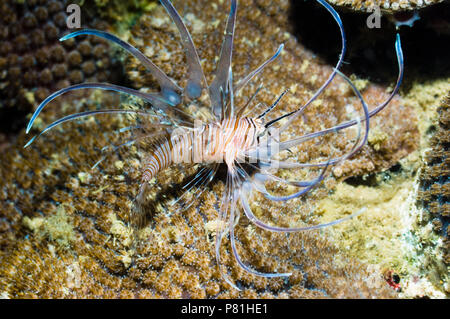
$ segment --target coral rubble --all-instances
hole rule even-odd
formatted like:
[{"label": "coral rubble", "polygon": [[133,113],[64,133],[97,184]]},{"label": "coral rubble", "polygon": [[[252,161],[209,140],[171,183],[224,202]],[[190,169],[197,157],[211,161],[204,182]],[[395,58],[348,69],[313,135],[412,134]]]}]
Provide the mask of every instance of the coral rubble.
[{"label": "coral rubble", "polygon": [[352,10],[359,11],[373,11],[374,7],[378,6],[380,9],[391,12],[420,9],[433,4],[442,2],[444,0],[330,0],[329,2],[335,5],[340,6],[348,7]]}]

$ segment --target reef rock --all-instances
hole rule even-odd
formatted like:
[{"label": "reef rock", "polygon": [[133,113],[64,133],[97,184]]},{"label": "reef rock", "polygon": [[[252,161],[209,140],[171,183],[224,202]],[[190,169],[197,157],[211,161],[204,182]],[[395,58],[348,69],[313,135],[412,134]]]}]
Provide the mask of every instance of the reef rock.
[{"label": "reef rock", "polygon": [[350,8],[352,10],[357,11],[372,12],[375,7],[379,7],[381,10],[389,12],[394,12],[419,9],[438,3],[442,2],[444,0],[329,0],[330,3],[339,6]]}]

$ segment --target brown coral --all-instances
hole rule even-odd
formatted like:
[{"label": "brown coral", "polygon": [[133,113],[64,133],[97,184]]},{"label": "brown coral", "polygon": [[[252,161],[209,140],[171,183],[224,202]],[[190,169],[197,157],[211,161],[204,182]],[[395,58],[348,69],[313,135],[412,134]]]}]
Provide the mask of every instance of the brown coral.
[{"label": "brown coral", "polygon": [[[57,40],[66,30],[66,15],[65,10],[67,1],[20,1],[6,0],[0,4],[0,98],[0,116],[2,120],[1,131],[5,133],[16,131],[25,124],[25,115],[32,110],[36,103],[41,101],[51,92],[62,87],[84,81],[104,81],[110,79],[112,60],[108,54],[100,56],[93,55],[93,51],[86,49],[86,45],[108,47],[105,42],[90,38],[86,40],[77,39],[61,43]],[[107,25],[98,20],[85,21],[88,26],[104,29]],[[80,43],[84,43],[81,49],[79,47]]]},{"label": "brown coral", "polygon": [[425,165],[421,171],[420,180],[420,187],[418,195],[418,204],[423,207],[429,212],[429,216],[423,221],[432,223],[434,231],[442,236],[442,259],[445,264],[450,265],[450,236],[448,227],[450,219],[450,187],[449,179],[450,173],[449,150],[450,136],[449,132],[450,126],[450,93],[438,110],[439,117],[436,125],[436,129],[431,140],[431,150],[426,153],[425,158]]},{"label": "brown coral", "polygon": [[444,0],[330,0],[329,2],[335,5],[347,7],[351,9],[356,11],[371,12],[377,6],[381,9],[386,11],[393,12],[408,10],[413,10],[423,8],[430,5],[442,2]]},{"label": "brown coral", "polygon": [[[20,135],[17,147],[10,147],[2,157],[0,165],[0,212],[1,216],[0,251],[0,294],[7,297],[189,297],[193,298],[224,297],[392,297],[394,292],[383,282],[382,275],[355,260],[342,255],[324,232],[307,232],[288,235],[261,231],[243,218],[236,229],[238,250],[245,261],[263,271],[290,271],[294,274],[286,280],[261,278],[244,273],[235,263],[227,242],[221,249],[224,266],[228,267],[230,275],[242,288],[242,293],[232,289],[222,279],[214,258],[214,223],[217,219],[217,202],[223,191],[223,183],[217,181],[200,199],[199,204],[185,211],[167,210],[166,205],[172,195],[173,185],[185,173],[174,168],[161,172],[152,191],[157,199],[150,224],[139,232],[139,245],[133,246],[127,221],[138,186],[140,153],[132,149],[130,153],[108,158],[97,171],[88,169],[99,158],[93,150],[118,141],[117,135],[98,132],[112,132],[127,120],[105,116],[82,123],[71,123],[38,139],[33,147],[24,150],[20,147],[26,142],[24,134]],[[323,82],[332,69],[318,60],[277,24],[288,2],[281,5],[248,0],[240,1],[234,59],[236,78],[246,73],[271,54],[280,42],[286,43],[286,52],[281,63],[275,64],[262,75],[267,89],[257,98],[268,105],[285,87],[290,87],[292,93],[280,106],[278,114],[293,109],[307,99]],[[414,147],[417,133],[414,114],[398,99],[372,121],[372,126],[390,135],[388,139],[375,139],[377,146],[369,145],[352,161],[341,166],[334,174],[341,178],[389,167]],[[185,72],[182,47],[173,38],[174,31],[165,12],[160,7],[149,16],[144,16],[133,30],[134,41],[151,58],[175,79],[182,79]],[[223,23],[229,4],[190,0],[173,2],[188,21],[201,56],[207,58],[204,63],[206,73],[211,74],[222,36]],[[324,95],[296,123],[288,134],[297,135],[346,120],[345,104],[358,102],[338,78]],[[317,218],[301,211],[301,201],[279,205],[257,197],[252,207],[261,218],[273,220],[282,225],[304,222],[314,222]],[[61,114],[61,109],[94,109],[100,99],[106,108],[116,106],[118,101],[108,95],[94,93],[86,100],[62,98],[43,112],[42,120],[47,123]],[[70,248],[60,245],[46,228],[32,228],[30,222],[54,217],[62,204],[74,234],[69,241]],[[323,139],[323,143],[309,143],[300,147],[302,159],[307,161],[330,155],[332,144],[339,152],[349,147],[350,132]],[[132,71],[136,65],[131,59],[126,66],[135,86],[152,86],[152,79]],[[371,106],[381,101],[388,95],[380,88],[370,84],[364,93]],[[244,97],[256,88],[255,83],[244,90]],[[322,197],[327,193],[323,190],[312,195],[312,199]],[[202,109],[193,105],[188,109],[194,113]]]}]

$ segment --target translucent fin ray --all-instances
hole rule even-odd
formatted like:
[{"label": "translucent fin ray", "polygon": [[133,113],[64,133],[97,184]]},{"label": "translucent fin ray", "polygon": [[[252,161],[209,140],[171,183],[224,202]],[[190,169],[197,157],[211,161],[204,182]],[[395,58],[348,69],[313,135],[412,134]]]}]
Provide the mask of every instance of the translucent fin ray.
[{"label": "translucent fin ray", "polygon": [[114,91],[138,97],[142,99],[147,101],[156,107],[159,107],[163,105],[170,105],[167,101],[162,98],[158,93],[145,93],[132,89],[125,87],[120,86],[106,83],[83,83],[67,87],[55,92],[42,101],[32,116],[27,126],[26,133],[28,133],[37,117],[45,106],[49,103],[54,99],[59,96],[70,91],[78,90],[83,89],[90,88]]},{"label": "translucent fin ray", "polygon": [[240,199],[241,197],[241,203],[243,207],[245,214],[249,220],[262,229],[274,232],[295,232],[311,230],[319,229],[335,225],[343,222],[350,219],[358,216],[364,212],[365,208],[360,209],[359,211],[354,214],[341,218],[331,222],[316,225],[301,227],[284,227],[272,226],[267,224],[263,222],[254,215],[251,209],[245,194],[241,194]]},{"label": "translucent fin ray", "polygon": [[[184,195],[188,192],[192,190],[191,189],[195,187],[196,188],[195,192],[190,200],[184,204],[182,210],[186,210],[192,206],[196,201],[206,190],[206,188],[213,179],[218,170],[218,166],[217,164],[208,169],[207,172],[200,177],[196,176],[195,179],[197,179],[193,185],[187,190],[184,192],[180,198],[185,196]],[[178,202],[179,200],[175,201]],[[175,203],[171,204],[174,205]]]},{"label": "translucent fin ray", "polygon": [[269,194],[265,188],[264,186],[262,190],[263,191],[263,195],[268,199],[274,201],[285,201],[293,199],[305,194],[308,192],[317,185],[324,179],[326,170],[327,170],[328,166],[328,165],[322,169],[321,174],[314,180],[315,181],[298,192],[285,196],[276,196]]},{"label": "translucent fin ray", "polygon": [[320,4],[331,14],[338,25],[341,35],[341,44],[342,46],[340,55],[337,63],[335,67],[327,79],[322,85],[304,105],[298,109],[280,117],[275,121],[273,123],[286,117],[289,117],[289,120],[280,128],[280,132],[286,129],[290,125],[306,106],[307,106],[317,98],[332,81],[343,62],[344,57],[346,50],[346,38],[341,18],[331,5],[330,5],[324,0],[315,0]]},{"label": "translucent fin ray", "polygon": [[[138,114],[148,116],[156,116],[152,114],[144,111],[136,110],[128,110],[110,109],[108,110],[100,110],[88,111],[72,114],[61,118],[47,126],[46,128],[37,135],[32,138],[24,147],[25,148],[29,146],[35,139],[48,131],[61,124],[70,121],[81,118],[101,114]],[[155,124],[153,125],[168,126],[163,124]]]},{"label": "translucent fin ray", "polygon": [[[246,117],[242,114],[244,114],[244,112],[260,91],[262,89],[263,85],[261,83],[259,86],[251,96],[246,103],[246,104],[239,109],[236,115],[236,117]],[[249,113],[251,111],[250,109]]]},{"label": "translucent fin ray", "polygon": [[236,94],[252,79],[263,70],[266,66],[277,58],[281,53],[284,47],[284,44],[281,44],[278,48],[274,55],[264,62],[258,67],[244,78],[239,81],[236,85],[236,86],[235,90]]},{"label": "translucent fin ray", "polygon": [[231,67],[233,43],[237,6],[237,0],[231,0],[231,7],[226,26],[225,37],[222,46],[219,60],[217,65],[215,77],[210,86],[209,91],[213,113],[219,118],[223,112],[222,108],[226,106],[223,103],[221,94],[222,90],[228,97],[228,91],[229,71]]},{"label": "translucent fin ray", "polygon": [[200,97],[202,89],[206,84],[206,79],[203,72],[198,54],[190,34],[185,25],[182,19],[170,1],[166,0],[160,0],[167,12],[174,22],[180,34],[183,46],[185,50],[187,62],[188,70],[188,80],[186,88],[186,92],[189,97],[194,99]]},{"label": "translucent fin ray", "polygon": [[181,99],[177,92],[182,94],[183,90],[158,67],[148,58],[132,45],[122,40],[114,35],[107,32],[93,29],[85,29],[73,32],[62,37],[59,41],[63,41],[81,35],[94,35],[105,39],[114,42],[137,58],[150,72],[155,78],[160,86],[163,95],[172,105],[176,105],[180,103]]},{"label": "translucent fin ray", "polygon": [[[275,161],[268,159],[274,167],[283,168],[289,168],[312,167],[331,165],[337,164],[338,162],[343,160],[352,156],[362,148],[367,141],[370,123],[370,113],[367,105],[363,98],[361,93],[352,82],[349,78],[339,71],[336,72],[349,84],[361,103],[365,117],[358,117],[357,119],[317,132],[307,134],[301,137],[278,143],[277,153],[289,149],[298,145],[301,143],[315,138],[332,132],[336,132],[355,124],[358,124],[358,136],[356,141],[350,152],[340,157],[334,158],[326,162],[310,164],[304,163],[292,163]],[[359,142],[361,135],[361,130],[360,128],[361,122],[365,122],[365,131],[361,142]],[[352,123],[351,125],[347,125],[348,123]]]},{"label": "translucent fin ray", "polygon": [[268,179],[274,181],[283,183],[297,187],[307,187],[312,185],[318,182],[318,178],[312,179],[314,180],[304,181],[293,181],[284,179],[279,177],[272,174],[264,173],[255,173],[255,178],[262,181]]},{"label": "translucent fin ray", "polygon": [[[236,247],[234,229],[234,224],[238,221],[235,221],[234,213],[235,209],[234,209],[236,204],[235,203],[230,213],[230,221],[229,226],[230,240],[233,254],[239,266],[247,272],[254,275],[267,278],[286,277],[290,276],[293,273],[264,273],[253,269],[246,265],[241,259],[238,252]],[[239,219],[238,217],[237,220]]]}]

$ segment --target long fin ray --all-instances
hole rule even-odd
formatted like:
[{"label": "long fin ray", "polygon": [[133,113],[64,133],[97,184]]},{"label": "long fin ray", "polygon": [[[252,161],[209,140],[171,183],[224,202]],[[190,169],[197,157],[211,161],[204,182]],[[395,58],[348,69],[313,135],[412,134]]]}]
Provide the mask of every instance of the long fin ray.
[{"label": "long fin ray", "polygon": [[170,1],[166,0],[160,0],[167,12],[174,22],[180,34],[183,46],[185,50],[187,62],[188,70],[188,82],[186,88],[186,92],[189,97],[194,99],[200,97],[202,88],[206,86],[206,80],[200,61],[198,54],[190,34],[185,25],[182,19]]},{"label": "long fin ray", "polygon": [[32,116],[27,126],[26,133],[29,132],[34,122],[44,107],[54,99],[59,96],[65,93],[70,91],[88,88],[100,89],[105,90],[115,91],[120,93],[124,93],[130,95],[135,96],[147,101],[156,107],[160,107],[164,105],[169,105],[167,101],[161,97],[158,93],[145,93],[132,89],[125,87],[120,86],[106,83],[81,83],[83,84],[78,84],[67,87],[55,92],[42,101]]},{"label": "long fin ray", "polygon": [[353,214],[336,220],[331,222],[316,225],[301,227],[284,227],[272,226],[267,224],[263,222],[254,215],[251,209],[247,199],[242,193],[240,197],[241,201],[246,217],[251,221],[257,226],[265,230],[276,232],[295,232],[311,230],[319,229],[335,225],[343,222],[350,219],[358,216],[364,212],[365,208],[360,209],[359,211]]},{"label": "long fin ray", "polygon": [[278,48],[274,55],[268,59],[264,62],[258,67],[237,83],[236,86],[235,90],[236,94],[254,77],[262,71],[266,66],[277,58],[281,53],[284,47],[284,44],[281,44]]},{"label": "long fin ray", "polygon": [[343,62],[344,57],[346,50],[346,38],[344,30],[342,21],[339,15],[332,6],[328,4],[325,0],[315,0],[320,4],[331,14],[338,25],[341,35],[341,40],[342,46],[340,55],[337,63],[335,67],[332,72],[327,79],[322,85],[305,104],[298,109],[284,115],[273,121],[273,123],[286,117],[289,117],[288,121],[280,128],[280,131],[284,131],[298,116],[305,107],[306,107],[316,99],[332,81]]},{"label": "long fin ray", "polygon": [[[101,110],[87,111],[73,114],[65,116],[55,121],[49,125],[37,135],[32,138],[24,147],[25,148],[29,146],[35,139],[48,131],[61,124],[65,122],[71,121],[80,118],[101,114],[138,114],[148,116],[156,116],[152,114],[144,111],[134,110],[108,109],[110,110]],[[159,124],[154,124],[167,127],[169,125]]]},{"label": "long fin ray", "polygon": [[228,94],[228,89],[229,73],[231,66],[234,34],[237,6],[237,0],[231,0],[231,7],[227,22],[225,34],[225,38],[222,45],[220,56],[216,70],[216,75],[209,88],[209,92],[211,100],[212,111],[217,117],[221,117],[222,109],[226,105],[226,101],[222,101],[221,91],[224,91],[227,98]]},{"label": "long fin ray", "polygon": [[183,90],[157,66],[153,62],[137,49],[135,47],[112,34],[107,32],[93,29],[83,29],[68,34],[59,39],[62,41],[81,35],[94,35],[108,40],[114,42],[134,56],[146,67],[155,78],[160,86],[163,95],[171,104],[176,105],[180,103],[181,99],[177,92],[182,94]]}]

